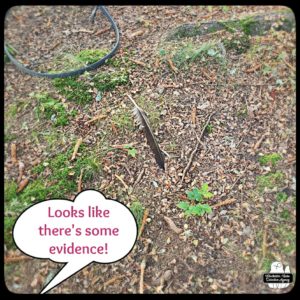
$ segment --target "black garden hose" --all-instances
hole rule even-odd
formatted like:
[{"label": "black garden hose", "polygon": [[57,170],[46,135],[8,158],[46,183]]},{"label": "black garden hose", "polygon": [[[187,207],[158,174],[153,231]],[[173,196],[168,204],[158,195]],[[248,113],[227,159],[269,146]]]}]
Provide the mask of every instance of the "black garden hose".
[{"label": "black garden hose", "polygon": [[71,76],[76,76],[84,73],[84,72],[92,70],[97,68],[105,63],[107,59],[108,59],[115,55],[116,52],[119,47],[120,37],[119,30],[115,22],[109,13],[107,9],[103,6],[96,6],[91,15],[89,20],[93,21],[96,13],[99,8],[102,13],[108,20],[111,24],[113,28],[116,35],[116,42],[113,48],[110,53],[109,53],[98,61],[79,69],[75,70],[69,72],[55,73],[40,72],[34,71],[26,67],[13,57],[5,45],[4,48],[5,53],[14,65],[21,71],[36,77],[57,78],[63,78]]}]

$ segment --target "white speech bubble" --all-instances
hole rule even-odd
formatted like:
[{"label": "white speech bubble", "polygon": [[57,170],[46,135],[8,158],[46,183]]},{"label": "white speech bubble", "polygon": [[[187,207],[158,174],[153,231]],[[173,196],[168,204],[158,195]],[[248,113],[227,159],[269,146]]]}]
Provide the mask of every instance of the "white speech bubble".
[{"label": "white speech bubble", "polygon": [[105,263],[110,263],[115,262],[125,257],[132,249],[137,238],[137,223],[131,211],[123,204],[117,201],[105,198],[100,192],[93,190],[85,190],[78,194],[74,201],[56,199],[43,201],[30,207],[22,213],[14,225],[13,234],[14,240],[18,248],[26,254],[36,258],[48,258],[55,262],[66,263],[56,276],[45,286],[41,293],[45,293],[59,284],[92,262]]}]

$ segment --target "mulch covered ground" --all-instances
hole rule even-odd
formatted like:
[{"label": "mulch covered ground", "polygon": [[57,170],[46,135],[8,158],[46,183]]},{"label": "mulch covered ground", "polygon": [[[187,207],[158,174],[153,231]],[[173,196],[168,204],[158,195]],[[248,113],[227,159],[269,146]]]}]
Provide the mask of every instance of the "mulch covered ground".
[{"label": "mulch covered ground", "polygon": [[[117,263],[107,265],[91,264],[55,288],[49,293],[281,293],[281,290],[271,290],[262,280],[262,274],[268,271],[272,261],[280,261],[295,273],[295,119],[296,115],[295,94],[295,31],[290,32],[269,30],[264,36],[250,36],[250,48],[243,52],[225,51],[220,60],[214,60],[214,52],[202,59],[187,62],[177,67],[173,55],[183,44],[200,45],[213,41],[221,41],[227,33],[221,32],[166,42],[167,34],[181,24],[241,18],[285,8],[257,6],[216,7],[194,6],[108,6],[109,11],[118,24],[121,32],[121,47],[114,58],[134,63],[134,68],[128,67],[129,82],[104,93],[97,99],[98,91],[91,85],[92,99],[88,105],[80,105],[66,100],[53,86],[50,80],[33,77],[21,73],[10,63],[5,63],[5,135],[11,137],[5,141],[5,181],[17,181],[19,169],[12,163],[11,144],[16,144],[18,157],[25,165],[24,178],[31,175],[31,168],[66,149],[73,149],[77,139],[81,137],[89,152],[94,152],[101,162],[101,169],[91,180],[82,182],[82,189],[93,188],[100,190],[109,198],[114,198],[129,205],[138,199],[149,212],[142,235],[131,254]],[[5,39],[18,50],[17,58],[35,70],[60,70],[60,62],[55,60],[61,53],[77,53],[85,49],[110,48],[114,41],[114,34],[107,21],[98,12],[94,25],[87,20],[94,7],[29,7],[13,7],[6,16]],[[38,293],[62,266],[48,260],[28,259],[14,261],[10,258],[20,255],[19,251],[7,246],[6,253],[5,278],[8,289],[16,293]],[[64,128],[53,128],[50,120],[37,120],[34,110],[36,100],[32,94],[46,92],[68,104],[68,109],[75,109],[79,112]],[[120,121],[120,114],[131,115],[132,105],[126,94],[130,94],[149,114],[159,145],[166,153],[166,172],[159,169],[142,133],[130,118]],[[187,201],[186,192],[207,182],[214,196],[205,202],[213,207],[211,214],[186,218],[177,205],[179,201]],[[259,176],[282,173],[279,181],[259,191]],[[261,155],[278,153],[282,159],[275,165],[262,165],[259,161]],[[108,151],[109,146],[131,144],[138,152],[133,158],[121,150]],[[11,106],[17,103],[22,103],[15,115],[11,117]],[[56,138],[50,142],[44,137],[52,131],[56,131]],[[201,133],[210,115],[211,130]],[[111,66],[105,65],[91,74],[109,71]],[[85,123],[100,113],[105,116],[96,122]],[[141,288],[141,265],[144,260],[146,265]],[[180,230],[176,230],[164,220],[169,217]],[[278,201],[278,192],[289,196],[283,201]],[[44,180],[50,174],[44,173],[37,175]],[[190,158],[199,140],[199,146],[192,159]],[[77,194],[75,190],[66,196],[70,198]]]}]

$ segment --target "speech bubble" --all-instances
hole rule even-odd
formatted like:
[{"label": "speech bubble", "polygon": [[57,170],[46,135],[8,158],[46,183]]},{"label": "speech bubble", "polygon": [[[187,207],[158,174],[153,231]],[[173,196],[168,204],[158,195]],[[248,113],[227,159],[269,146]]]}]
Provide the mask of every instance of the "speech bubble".
[{"label": "speech bubble", "polygon": [[115,262],[123,258],[130,253],[136,241],[138,232],[135,218],[130,210],[123,204],[115,200],[107,199],[99,192],[95,190],[85,190],[77,195],[74,201],[58,199],[45,200],[30,207],[21,214],[14,225],[13,232],[14,241],[19,249],[26,254],[33,257],[45,259],[46,258],[59,263],[66,263],[64,266],[48,284],[44,287],[41,293],[45,293],[93,262],[105,264]]}]

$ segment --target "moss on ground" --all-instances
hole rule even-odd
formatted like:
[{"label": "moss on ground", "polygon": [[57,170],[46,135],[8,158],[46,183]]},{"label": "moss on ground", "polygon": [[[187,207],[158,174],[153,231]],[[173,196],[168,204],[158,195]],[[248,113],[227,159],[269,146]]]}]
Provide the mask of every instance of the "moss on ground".
[{"label": "moss on ground", "polygon": [[259,158],[259,161],[261,165],[267,165],[271,164],[274,168],[277,164],[279,160],[280,161],[282,158],[280,154],[276,153],[271,153],[273,154],[269,154],[263,155],[263,156]]},{"label": "moss on ground", "polygon": [[[12,247],[14,245],[11,234],[14,223],[17,217],[22,211],[35,202],[44,200],[48,198],[65,198],[71,193],[77,193],[77,181],[83,169],[83,182],[87,182],[93,179],[94,175],[101,170],[101,164],[99,159],[92,153],[87,153],[85,145],[81,145],[79,151],[81,153],[85,152],[85,154],[79,155],[74,162],[69,161],[73,151],[73,148],[64,153],[61,153],[54,157],[36,166],[31,170],[32,174],[37,176],[37,178],[30,181],[23,191],[16,194],[17,184],[12,181],[5,182],[5,229],[5,242],[8,247]],[[8,212],[14,212],[11,214]]]},{"label": "moss on ground", "polygon": [[265,175],[258,176],[256,182],[257,180],[257,186],[259,191],[262,192],[267,188],[268,189],[273,189],[273,188],[282,186],[285,177],[283,173],[279,171],[277,171],[273,173],[269,173]]}]

